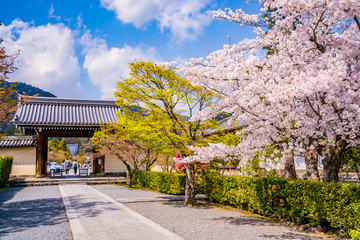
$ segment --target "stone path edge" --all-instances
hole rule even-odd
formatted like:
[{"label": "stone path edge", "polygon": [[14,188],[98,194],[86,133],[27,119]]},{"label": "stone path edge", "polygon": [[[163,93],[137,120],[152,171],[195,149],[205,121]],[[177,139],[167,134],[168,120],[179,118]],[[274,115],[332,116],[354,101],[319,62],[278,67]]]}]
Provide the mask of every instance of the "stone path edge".
[{"label": "stone path edge", "polygon": [[122,204],[105,194],[91,187],[92,186],[87,185],[87,187],[91,189],[95,192],[102,196],[122,209],[135,217],[140,221],[148,225],[148,226],[161,233],[168,237],[169,239],[180,240],[184,240],[184,239],[172,232],[164,228],[158,224],[152,221],[140,214],[136,212],[130,208]]},{"label": "stone path edge", "polygon": [[66,212],[69,222],[70,226],[73,236],[74,239],[89,239],[88,235],[87,234],[81,224],[75,210],[74,209],[64,189],[63,190],[63,186],[59,186],[60,192],[62,197]]}]

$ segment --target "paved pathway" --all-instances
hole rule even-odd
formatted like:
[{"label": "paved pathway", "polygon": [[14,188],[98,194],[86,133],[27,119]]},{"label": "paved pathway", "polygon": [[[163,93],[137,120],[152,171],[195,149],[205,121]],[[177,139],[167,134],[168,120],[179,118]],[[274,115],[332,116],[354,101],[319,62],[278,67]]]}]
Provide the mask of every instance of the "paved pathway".
[{"label": "paved pathway", "polygon": [[290,240],[304,240],[333,239],[333,237],[321,234],[309,234],[290,227],[270,222],[264,219],[254,218],[233,210],[226,210],[209,205],[205,205],[201,207],[183,207],[183,201],[170,201],[173,197],[148,191],[134,189],[113,185],[92,185],[94,186],[69,184],[69,185],[39,187],[11,188],[0,192],[0,239],[34,239],[73,239],[77,240],[90,239],[153,239],[160,240],[164,239],[211,240],[269,240],[285,239]]},{"label": "paved pathway", "polygon": [[69,220],[73,235],[75,240],[90,239],[135,239],[139,240],[146,239],[152,239],[156,240],[167,239],[183,239],[154,222],[146,218],[120,203],[101,192],[87,185],[64,185],[59,187]]},{"label": "paved pathway", "polygon": [[[109,185],[94,185],[92,187],[116,200],[120,200],[128,207],[165,228],[188,240],[281,240],[304,240],[335,239],[337,238],[324,234],[306,233],[295,228],[269,221],[265,219],[253,217],[231,208],[220,208],[210,205],[205,205],[197,207],[185,207],[183,201],[162,201],[170,196],[149,191],[134,189],[129,189],[123,186]],[[160,197],[161,201],[146,201],[146,200],[159,199]]]},{"label": "paved pathway", "polygon": [[72,239],[71,230],[62,201],[62,200],[58,186],[45,186],[41,187],[24,187],[11,188],[0,191],[0,239],[9,240],[39,240],[44,239],[48,240],[53,239],[70,240]]}]

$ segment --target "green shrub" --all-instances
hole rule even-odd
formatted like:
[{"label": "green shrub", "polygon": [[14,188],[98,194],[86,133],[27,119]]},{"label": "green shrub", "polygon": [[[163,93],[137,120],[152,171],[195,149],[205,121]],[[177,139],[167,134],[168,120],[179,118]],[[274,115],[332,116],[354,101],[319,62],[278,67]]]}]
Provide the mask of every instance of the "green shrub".
[{"label": "green shrub", "polygon": [[8,156],[4,156],[0,157],[0,187],[4,186],[7,183],[9,176],[10,175],[12,166],[13,158]]},{"label": "green shrub", "polygon": [[175,195],[179,195],[184,194],[185,190],[186,174],[179,174],[164,172],[154,172],[138,170],[134,170],[131,180],[132,184],[138,184],[144,187],[146,187],[163,193]]},{"label": "green shrub", "polygon": [[350,237],[354,240],[360,240],[360,230],[351,230],[350,233]]},{"label": "green shrub", "polygon": [[349,236],[350,231],[354,229],[360,229],[360,185],[356,184],[334,183],[325,183],[310,181],[260,177],[226,176],[219,176],[205,175],[201,184],[204,192],[211,201],[217,202],[253,212],[264,216],[282,218],[300,224],[310,223],[314,226],[320,226],[345,237]]}]

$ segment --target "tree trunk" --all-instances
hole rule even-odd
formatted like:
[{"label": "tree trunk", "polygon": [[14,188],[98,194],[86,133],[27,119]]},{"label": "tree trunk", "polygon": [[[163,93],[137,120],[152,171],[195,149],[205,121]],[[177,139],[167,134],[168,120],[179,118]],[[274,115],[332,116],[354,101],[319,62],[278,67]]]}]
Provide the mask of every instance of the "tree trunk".
[{"label": "tree trunk", "polygon": [[186,177],[185,196],[185,200],[184,205],[187,206],[193,206],[195,203],[195,176],[193,163],[186,163],[185,165],[186,173]]},{"label": "tree trunk", "polygon": [[284,171],[285,169],[285,174],[284,176],[285,178],[296,179],[296,171],[295,167],[294,158],[293,156],[288,156],[286,157],[285,158],[285,166]]},{"label": "tree trunk", "polygon": [[318,170],[318,156],[316,152],[312,150],[308,150],[305,157],[306,169],[306,173],[304,177],[305,179],[310,180],[314,180],[319,181],[320,179],[319,173]]},{"label": "tree trunk", "polygon": [[132,186],[131,180],[132,178],[132,171],[131,166],[124,161],[122,161],[126,167],[128,172],[127,178],[128,176],[127,181],[128,187],[131,188]]},{"label": "tree trunk", "polygon": [[336,141],[335,145],[331,145],[329,144],[325,145],[322,149],[323,162],[324,174],[324,182],[339,182],[339,173],[341,165],[341,154],[347,144],[345,140],[340,139]]},{"label": "tree trunk", "polygon": [[339,182],[339,177],[338,175],[340,167],[336,166],[341,164],[337,164],[331,159],[323,159],[324,169],[324,182]]}]

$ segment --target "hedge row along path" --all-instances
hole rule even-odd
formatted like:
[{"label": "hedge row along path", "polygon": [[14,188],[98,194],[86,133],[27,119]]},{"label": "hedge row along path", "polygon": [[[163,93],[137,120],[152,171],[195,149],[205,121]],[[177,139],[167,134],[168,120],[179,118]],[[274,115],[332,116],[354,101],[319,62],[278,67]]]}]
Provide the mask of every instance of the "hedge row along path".
[{"label": "hedge row along path", "polygon": [[[76,239],[211,239],[297,239],[301,240],[324,239],[336,239],[329,236],[307,233],[280,224],[272,223],[262,219],[244,215],[237,211],[230,211],[211,206],[195,207],[184,207],[182,201],[164,201],[164,195],[149,191],[134,189],[113,185],[72,185],[38,187],[12,188],[0,192],[0,237],[7,239],[52,239],[55,235],[59,239],[71,239],[71,235]],[[156,197],[163,200],[155,202],[137,201],[143,199],[156,199]]]}]

